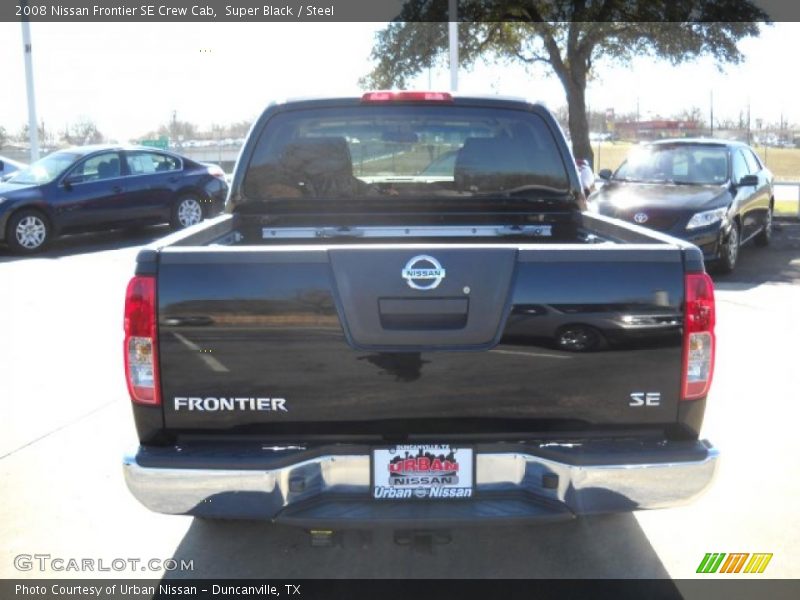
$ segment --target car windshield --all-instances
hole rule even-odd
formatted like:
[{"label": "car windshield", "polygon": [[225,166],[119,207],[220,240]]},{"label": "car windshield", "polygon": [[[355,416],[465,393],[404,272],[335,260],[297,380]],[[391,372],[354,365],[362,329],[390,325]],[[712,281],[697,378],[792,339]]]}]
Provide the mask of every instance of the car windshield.
[{"label": "car windshield", "polygon": [[441,105],[388,105],[375,103],[351,107],[319,108],[283,112],[271,117],[259,138],[242,188],[247,200],[305,198],[325,200],[369,199],[381,203],[437,198],[533,196],[563,194],[570,190],[568,173],[552,131],[542,117],[530,111]]},{"label": "car windshield", "polygon": [[632,151],[626,161],[622,164],[614,175],[614,179],[618,180],[657,183],[692,184],[701,185],[720,185],[728,180],[728,154],[726,149],[720,146],[680,144],[657,144],[638,148]]},{"label": "car windshield", "polygon": [[60,175],[76,161],[80,156],[79,154],[70,152],[55,152],[39,160],[15,174],[9,179],[7,183],[21,184],[45,184],[51,182]]}]

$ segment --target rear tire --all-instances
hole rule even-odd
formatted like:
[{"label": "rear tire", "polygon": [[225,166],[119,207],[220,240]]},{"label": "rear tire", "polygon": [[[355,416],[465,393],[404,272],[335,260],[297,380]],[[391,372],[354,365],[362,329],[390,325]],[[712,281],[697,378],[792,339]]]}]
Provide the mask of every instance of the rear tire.
[{"label": "rear tire", "polygon": [[14,254],[27,255],[34,254],[44,249],[49,243],[52,230],[47,217],[37,209],[22,209],[12,215],[8,223],[6,234],[6,239],[10,249]]},{"label": "rear tire", "polygon": [[717,266],[717,271],[723,274],[728,274],[732,272],[737,264],[740,245],[740,236],[738,223],[734,222],[732,226],[727,239],[720,247],[720,257]]},{"label": "rear tire", "polygon": [[772,233],[773,211],[772,205],[770,205],[767,215],[765,225],[761,232],[754,238],[755,245],[761,247],[765,247],[769,245]]},{"label": "rear tire", "polygon": [[192,194],[187,194],[180,197],[174,206],[172,216],[170,223],[173,229],[183,229],[201,222],[205,216],[203,208],[203,203],[199,196]]}]

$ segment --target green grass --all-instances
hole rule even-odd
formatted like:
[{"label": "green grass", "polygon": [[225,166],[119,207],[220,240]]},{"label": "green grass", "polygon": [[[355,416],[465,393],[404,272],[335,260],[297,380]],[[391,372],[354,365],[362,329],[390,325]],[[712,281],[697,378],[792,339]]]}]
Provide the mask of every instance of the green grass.
[{"label": "green grass", "polygon": [[775,214],[781,216],[798,216],[798,201],[786,200],[780,201],[776,199],[774,210]]},{"label": "green grass", "polygon": [[778,180],[785,180],[796,181],[800,180],[800,149],[794,148],[771,148],[757,147],[755,149],[760,158],[773,173]]}]

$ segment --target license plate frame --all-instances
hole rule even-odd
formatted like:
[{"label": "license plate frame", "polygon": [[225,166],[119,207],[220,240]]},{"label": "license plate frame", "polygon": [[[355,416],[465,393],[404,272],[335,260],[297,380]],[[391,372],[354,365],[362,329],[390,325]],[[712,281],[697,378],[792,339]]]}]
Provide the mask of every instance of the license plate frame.
[{"label": "license plate frame", "polygon": [[[473,447],[466,445],[440,444],[399,444],[372,448],[370,455],[370,493],[373,500],[381,501],[392,500],[431,500],[435,501],[468,499],[475,496],[475,452]],[[389,464],[403,463],[392,468]]]}]

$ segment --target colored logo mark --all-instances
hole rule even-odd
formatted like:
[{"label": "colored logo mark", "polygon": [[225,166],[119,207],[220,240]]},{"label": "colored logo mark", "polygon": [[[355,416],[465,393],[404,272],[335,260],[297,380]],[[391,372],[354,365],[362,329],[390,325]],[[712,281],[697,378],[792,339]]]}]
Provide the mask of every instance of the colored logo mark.
[{"label": "colored logo mark", "polygon": [[773,553],[706,553],[697,569],[696,573],[725,573],[729,574],[742,573],[763,573],[773,556]]}]

